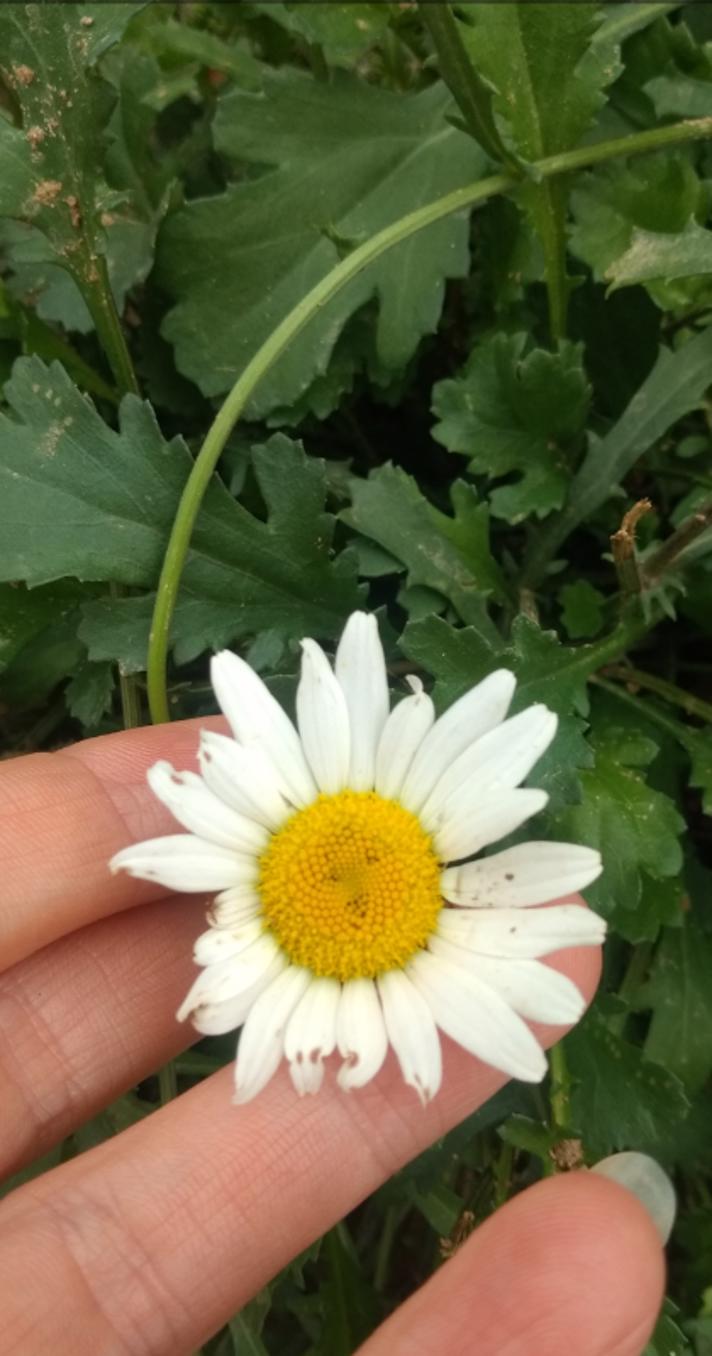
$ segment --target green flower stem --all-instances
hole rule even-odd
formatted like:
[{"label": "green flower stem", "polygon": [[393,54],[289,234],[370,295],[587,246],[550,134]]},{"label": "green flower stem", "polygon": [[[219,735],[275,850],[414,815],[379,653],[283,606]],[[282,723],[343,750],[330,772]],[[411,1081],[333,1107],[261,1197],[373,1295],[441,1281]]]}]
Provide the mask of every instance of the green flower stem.
[{"label": "green flower stem", "polygon": [[[196,518],[206,490],[229,435],[259,383],[307,323],[360,272],[381,255],[420,230],[456,212],[469,209],[499,193],[507,193],[521,181],[512,173],[500,173],[452,192],[389,225],[344,258],[288,314],[253,356],[228,394],[206,436],[184,488],[171,531],[158,584],[148,652],[148,695],[152,721],[159,724],[170,719],[166,675],[170,629],[182,574]],[[615,158],[655,150],[665,146],[712,137],[712,118],[689,120],[549,157],[533,165],[538,176],[547,177],[586,167]]]},{"label": "green flower stem", "polygon": [[158,1074],[160,1102],[163,1107],[177,1096],[177,1088],[176,1069],[173,1061],[170,1061],[160,1069]]},{"label": "green flower stem", "polygon": [[712,723],[712,704],[697,697],[674,684],[664,679],[633,667],[613,664],[605,669],[606,676],[631,684],[660,696],[671,705],[681,707],[687,714],[697,717],[706,722]]},{"label": "green flower stem", "polygon": [[[129,393],[139,395],[140,390],[111,289],[106,258],[92,249],[90,241],[86,239],[79,269],[73,274],[93,319],[98,338],[114,377],[120,398]],[[124,674],[119,667],[119,684],[124,728],[133,728],[141,725],[141,706],[136,677]],[[120,585],[113,583],[109,585],[111,598],[123,596],[124,591]]]},{"label": "green flower stem", "polygon": [[87,250],[81,274],[73,274],[92,317],[98,338],[114,377],[120,396],[130,393],[140,395],[140,390],[113,296],[105,256],[92,251]]},{"label": "green flower stem", "polygon": [[429,32],[437,55],[440,74],[456,100],[468,131],[491,158],[501,162],[516,174],[522,173],[518,161],[506,147],[497,129],[492,110],[492,95],[473,65],[462,39],[458,24],[450,4],[442,0],[438,4],[420,0],[419,8],[421,20]]},{"label": "green flower stem", "polygon": [[566,1131],[570,1121],[570,1078],[564,1048],[563,1041],[559,1041],[549,1050],[549,1065],[551,1080],[550,1100],[552,1117],[552,1123],[554,1130]]}]

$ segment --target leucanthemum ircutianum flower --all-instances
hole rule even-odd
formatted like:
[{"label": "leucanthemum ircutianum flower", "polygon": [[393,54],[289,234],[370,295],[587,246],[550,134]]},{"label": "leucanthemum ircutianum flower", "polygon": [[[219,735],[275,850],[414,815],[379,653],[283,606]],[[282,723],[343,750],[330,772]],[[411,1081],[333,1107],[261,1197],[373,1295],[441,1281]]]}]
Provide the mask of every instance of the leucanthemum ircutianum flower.
[{"label": "leucanthemum ircutianum flower", "polygon": [[442,1077],[439,1029],[480,1059],[516,1078],[538,1082],[547,1068],[544,1053],[525,1020],[567,1025],[579,1019],[585,1004],[575,984],[539,959],[559,949],[602,942],[604,922],[574,902],[531,908],[580,890],[600,874],[598,853],[572,844],[536,840],[477,857],[545,806],[545,792],[519,786],[555,736],[556,716],[539,704],[506,719],[516,682],[510,671],[493,671],[436,720],[432,701],[416,678],[409,679],[411,692],[390,711],[386,668],[374,616],[351,615],[336,651],[334,669],[316,642],[303,640],[296,728],[250,666],[229,651],[215,656],[212,683],[234,737],[202,731],[199,750],[200,776],[159,761],[148,773],[150,786],[188,833],[139,843],[114,856],[111,866],[179,891],[218,892],[194,951],[201,971],[177,1014],[205,1034],[221,1034],[242,1026],[236,1064],[236,1101],[245,1102],[259,1093],[285,1057],[298,1093],[317,1092],[322,1082],[325,1057],[339,1051],[338,1081],[343,1090],[361,1087],[376,1075],[392,1045],[405,1079],[425,1102],[436,1094]]}]

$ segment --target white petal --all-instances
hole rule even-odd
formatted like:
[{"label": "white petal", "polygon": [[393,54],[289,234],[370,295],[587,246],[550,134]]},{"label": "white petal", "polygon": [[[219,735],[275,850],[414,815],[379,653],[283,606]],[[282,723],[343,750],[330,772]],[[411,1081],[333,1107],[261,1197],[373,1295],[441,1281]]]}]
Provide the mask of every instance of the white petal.
[{"label": "white petal", "polygon": [[350,718],[351,742],[349,785],[353,790],[371,790],[374,785],[377,747],[389,712],[389,691],[384,657],[375,616],[361,612],[355,612],[349,617],[338,646],[335,659],[335,672],[345,696]]},{"label": "white petal", "polygon": [[420,952],[408,965],[407,972],[428,1003],[439,1027],[466,1050],[493,1067],[524,1081],[539,1082],[547,1070],[546,1057],[531,1031],[522,1020],[497,993],[471,974],[430,953]]},{"label": "white petal", "polygon": [[338,1073],[338,1085],[345,1091],[364,1086],[378,1073],[386,1057],[388,1042],[382,1010],[375,984],[371,980],[363,978],[348,981],[343,986],[339,1003],[336,1025],[337,1046],[344,1061]]},{"label": "white petal", "polygon": [[244,1103],[256,1096],[273,1076],[283,1056],[285,1030],[293,1011],[310,983],[311,977],[308,971],[289,965],[260,995],[250,1010],[240,1037],[235,1070],[235,1102]]},{"label": "white petal", "polygon": [[543,809],[549,799],[545,792],[535,789],[516,789],[489,795],[482,801],[475,788],[469,788],[455,799],[456,805],[434,835],[434,843],[440,862],[451,862],[470,856],[514,831],[529,818]]},{"label": "white petal", "polygon": [[334,1050],[336,1043],[336,1020],[341,990],[341,986],[337,980],[328,978],[314,978],[310,983],[293,1012],[286,1027],[284,1042],[284,1053],[290,1064],[290,1072],[294,1086],[300,1096],[318,1092],[323,1079],[323,1060]]},{"label": "white petal", "polygon": [[306,639],[302,641],[301,675],[296,698],[297,722],[304,752],[319,790],[327,794],[336,794],[347,785],[350,759],[350,734],[349,715],[344,693],[324,653],[314,641]]},{"label": "white petal", "polygon": [[202,730],[200,734],[199,761],[202,775],[207,785],[224,802],[234,809],[273,830],[277,830],[294,810],[286,797],[286,787],[281,783],[277,772],[268,756],[258,748],[245,748],[233,739],[211,731]]},{"label": "white petal", "polygon": [[208,1003],[216,1004],[235,997],[245,992],[266,973],[282,953],[273,938],[267,934],[263,934],[240,954],[206,968],[198,975],[176,1015],[179,1022],[190,1016],[198,1007]]},{"label": "white petal", "polygon": [[257,880],[257,859],[253,856],[242,855],[188,834],[167,836],[135,844],[117,853],[109,863],[111,871],[125,870],[134,877],[156,882],[172,890],[190,892],[222,890],[241,883],[252,884]]},{"label": "white petal", "polygon": [[414,686],[414,694],[402,700],[388,716],[379,741],[376,758],[375,790],[385,798],[398,798],[406,775],[420,745],[434,722],[434,707],[431,699],[424,691],[419,679],[409,679]]},{"label": "white petal", "polygon": [[260,749],[269,756],[295,805],[302,806],[310,802],[316,797],[316,787],[306,762],[297,732],[282,708],[255,672],[241,659],[229,651],[221,651],[211,661],[211,680],[217,699],[237,739],[246,746]]},{"label": "white petal", "polygon": [[423,1106],[436,1095],[441,1083],[442,1065],[440,1042],[432,1012],[429,1005],[403,971],[395,970],[382,974],[377,981],[387,1035],[398,1059],[405,1083],[415,1089]]},{"label": "white petal", "polygon": [[523,781],[554,738],[557,726],[557,716],[542,705],[534,705],[499,725],[477,740],[460,755],[440,779],[420,812],[420,817],[427,830],[433,831],[463,788],[476,788],[481,797],[490,792],[512,789]]},{"label": "white petal", "polygon": [[530,841],[469,863],[447,869],[441,876],[441,887],[444,897],[457,904],[481,907],[497,907],[504,906],[527,907],[562,898],[582,889],[596,879],[602,871],[601,857],[597,851],[574,844],[540,841]]},{"label": "white petal", "polygon": [[260,919],[254,919],[239,927],[232,929],[211,927],[197,938],[194,947],[193,957],[196,964],[205,967],[227,960],[239,954],[253,944],[263,933],[264,925]]},{"label": "white petal", "polygon": [[590,910],[577,905],[555,905],[551,907],[524,911],[506,908],[491,910],[443,909],[438,917],[438,932],[443,936],[481,954],[493,956],[534,959],[564,948],[601,944],[605,937],[606,927],[604,920]]},{"label": "white petal", "polygon": [[177,772],[167,761],[159,761],[148,770],[147,779],[151,789],[184,828],[204,839],[229,849],[259,853],[265,848],[269,836],[265,827],[230,808],[209,789],[201,777],[189,771]]},{"label": "white petal", "polygon": [[406,807],[417,813],[425,802],[441,777],[459,755],[476,740],[503,720],[512,698],[516,684],[515,676],[507,670],[496,670],[452,705],[436,722],[424,739],[405,778],[400,798]]},{"label": "white petal", "polygon": [[216,1003],[206,1002],[195,1008],[191,1014],[191,1021],[196,1030],[202,1034],[216,1036],[235,1030],[242,1025],[257,998],[267,986],[288,964],[286,957],[281,953],[274,957],[272,963],[254,983],[234,997]]},{"label": "white petal", "polygon": [[238,886],[220,893],[207,910],[206,918],[212,927],[235,928],[260,916],[262,908],[260,898],[256,890]]},{"label": "white petal", "polygon": [[569,978],[536,960],[519,960],[495,958],[476,954],[438,936],[429,938],[428,946],[432,953],[460,966],[493,989],[520,1015],[529,1020],[555,1024],[572,1025],[580,1019],[586,1006],[585,1000],[578,989]]}]

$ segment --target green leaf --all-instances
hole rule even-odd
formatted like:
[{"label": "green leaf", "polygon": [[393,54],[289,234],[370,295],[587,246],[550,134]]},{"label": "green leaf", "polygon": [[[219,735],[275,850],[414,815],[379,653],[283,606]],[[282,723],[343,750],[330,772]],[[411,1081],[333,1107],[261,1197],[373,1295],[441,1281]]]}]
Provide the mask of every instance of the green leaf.
[{"label": "green leaf", "polygon": [[87,728],[92,729],[98,725],[103,715],[110,709],[114,688],[114,669],[109,663],[96,664],[88,662],[82,666],[67,685],[65,695],[70,714]]},{"label": "green leaf", "polygon": [[0,115],[0,213],[33,226],[47,241],[48,256],[67,269],[81,284],[90,285],[97,255],[103,251],[103,231],[94,208],[100,132],[109,110],[105,86],[93,69],[96,58],[117,40],[140,4],[111,4],[88,6],[69,4],[33,5],[23,10],[14,5],[0,6],[0,46],[5,74],[22,113],[22,128],[17,128]]},{"label": "green leaf", "polygon": [[[235,90],[222,99],[214,128],[217,147],[232,163],[275,167],[268,172],[244,177],[220,196],[189,204],[166,222],[159,236],[159,272],[162,285],[179,300],[165,321],[164,333],[176,347],[178,366],[210,396],[225,392],[265,338],[311,287],[337,263],[342,252],[336,241],[359,242],[403,214],[481,175],[485,158],[471,140],[446,123],[450,94],[439,83],[415,95],[400,95],[365,84],[343,73],[327,84],[286,68],[267,74],[263,98]],[[291,403],[325,370],[345,320],[374,295],[378,301],[375,346],[379,365],[392,372],[403,368],[423,335],[434,331],[441,313],[445,278],[464,276],[468,265],[468,221],[450,217],[409,239],[365,270],[313,320],[257,389],[248,413],[254,418]],[[214,259],[220,258],[221,288],[215,288]],[[304,211],[307,175],[309,210]]]},{"label": "green leaf", "polygon": [[712,1026],[712,934],[703,931],[693,911],[685,915],[683,927],[666,929],[656,952],[650,979],[643,996],[644,1006],[652,1006],[653,1014],[645,1046],[646,1054],[677,1075],[692,1094],[700,1091],[712,1070],[712,1043],[708,1037]]},{"label": "green leaf", "polygon": [[529,582],[538,580],[541,571],[573,530],[594,513],[613,493],[641,456],[651,448],[673,425],[701,403],[709,384],[710,365],[712,361],[712,328],[706,328],[675,351],[662,347],[654,367],[609,433],[601,441],[592,436],[589,450],[571,485],[566,506],[561,514],[541,532],[530,553],[527,575]]},{"label": "green leaf", "polygon": [[414,479],[399,468],[387,465],[371,473],[368,480],[353,478],[350,482],[352,506],[340,516],[365,537],[369,537],[407,566],[409,586],[422,585],[440,592],[452,603],[463,620],[484,626],[483,600],[492,593],[501,598],[505,590],[504,581],[490,550],[487,505],[478,502],[474,489],[459,480],[450,489],[455,517],[441,513],[426,500]]},{"label": "green leaf", "polygon": [[300,0],[296,3],[276,4],[271,0],[254,6],[257,10],[294,33],[321,47],[330,65],[352,65],[358,57],[382,38],[390,20],[390,6],[386,3],[333,3],[329,0],[319,0],[315,3]]},{"label": "green leaf", "polygon": [[664,309],[684,303],[688,292],[680,281],[710,272],[710,233],[700,226],[695,217],[705,215],[705,190],[688,157],[664,152],[627,164],[618,162],[604,166],[584,177],[571,198],[576,222],[570,241],[572,251],[592,268],[596,277],[611,284],[610,290],[639,283],[646,285],[649,294]]},{"label": "green leaf", "polygon": [[658,751],[655,743],[632,732],[622,723],[619,729],[610,723],[600,734],[595,724],[592,739],[595,757],[595,767],[581,773],[582,801],[557,817],[556,835],[600,849],[605,867],[601,878],[586,890],[591,906],[611,920],[619,932],[633,942],[656,936],[660,926],[657,910],[642,908],[645,872],[657,882],[678,875],[682,864],[679,836],[685,824],[670,797],[650,786],[638,769],[651,761]]},{"label": "green leaf", "polygon": [[[597,51],[591,45],[602,13],[600,5],[589,3],[551,5],[530,0],[526,3],[474,5],[465,8],[469,22],[462,31],[474,65],[495,90],[495,108],[519,155],[530,162],[575,147],[588,129],[603,101],[603,91],[618,72],[617,49],[607,45]],[[548,286],[561,291],[563,312],[571,285],[566,276],[565,249],[568,184],[560,178],[538,183],[525,183],[519,192],[519,199],[529,213],[543,244]]]},{"label": "green leaf", "polygon": [[469,469],[496,480],[517,470],[522,477],[512,485],[496,488],[491,496],[492,513],[514,523],[534,512],[539,518],[563,504],[570,474],[566,451],[581,430],[586,416],[590,391],[583,369],[580,347],[566,342],[556,354],[537,348],[526,353],[526,335],[498,335],[476,346],[461,376],[439,382],[433,390],[433,410],[439,421],[432,436],[451,451],[469,456]]},{"label": "green leaf", "polygon": [[[170,527],[191,463],[181,439],[164,442],[149,406],[130,396],[122,403],[120,431],[110,430],[57,364],[48,369],[37,358],[19,361],[5,394],[17,419],[0,416],[0,578],[40,583],[65,576],[148,587],[155,585]],[[355,579],[355,561],[347,554],[331,561],[332,517],[324,513],[325,485],[323,465],[280,434],[253,453],[256,476],[269,512],[265,523],[234,501],[217,478],[211,484],[193,536],[174,633],[185,654],[194,655],[207,646],[272,628],[288,639],[308,634],[334,636],[360,598]],[[92,659],[124,659],[125,627],[131,627],[134,644],[127,658],[129,668],[144,657],[152,599],[137,596],[96,605],[104,619],[103,647],[85,622]]]},{"label": "green leaf", "polygon": [[549,1161],[550,1152],[560,1137],[558,1131],[554,1131],[543,1123],[526,1116],[514,1114],[498,1128],[498,1133],[504,1142],[518,1149],[535,1155],[544,1161]]},{"label": "green leaf", "polygon": [[593,1009],[566,1039],[567,1060],[573,1083],[571,1102],[573,1123],[582,1130],[587,1151],[593,1161],[618,1150],[633,1149],[658,1155],[663,1137],[671,1136],[674,1129],[685,1118],[689,1105],[681,1082],[661,1065],[645,1058],[640,1049],[612,1033],[598,1013]]},{"label": "green leaf", "polygon": [[603,624],[605,599],[603,594],[586,579],[580,579],[575,582],[563,586],[559,593],[559,599],[562,606],[562,622],[569,636],[573,639],[590,638],[599,632]]},{"label": "green leaf", "polygon": [[611,281],[611,290],[660,279],[671,280],[712,273],[712,231],[703,229],[692,218],[680,233],[664,234],[634,228],[627,251],[609,265],[605,277]]},{"label": "green leaf", "polygon": [[53,623],[74,611],[82,595],[75,585],[58,584],[30,591],[20,585],[2,584],[0,588],[0,675],[8,668],[26,646]]},{"label": "green leaf", "polygon": [[[663,1312],[657,1322],[651,1339],[641,1356],[693,1356],[693,1347],[675,1320],[679,1315],[679,1309],[666,1299]],[[696,1356],[705,1356],[705,1349],[699,1349]]]}]

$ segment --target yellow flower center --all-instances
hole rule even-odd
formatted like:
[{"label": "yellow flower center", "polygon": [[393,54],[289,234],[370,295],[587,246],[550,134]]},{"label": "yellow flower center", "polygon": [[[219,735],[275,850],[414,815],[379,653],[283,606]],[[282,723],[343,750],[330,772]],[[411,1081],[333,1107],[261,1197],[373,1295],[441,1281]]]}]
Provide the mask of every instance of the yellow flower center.
[{"label": "yellow flower center", "polygon": [[372,976],[401,966],[427,941],[442,905],[439,887],[440,868],[430,839],[415,816],[394,801],[384,799],[373,792],[344,791],[335,795],[323,795],[305,809],[293,815],[271,841],[260,862],[259,890],[265,923],[292,963],[306,968],[315,974],[344,980]]}]

